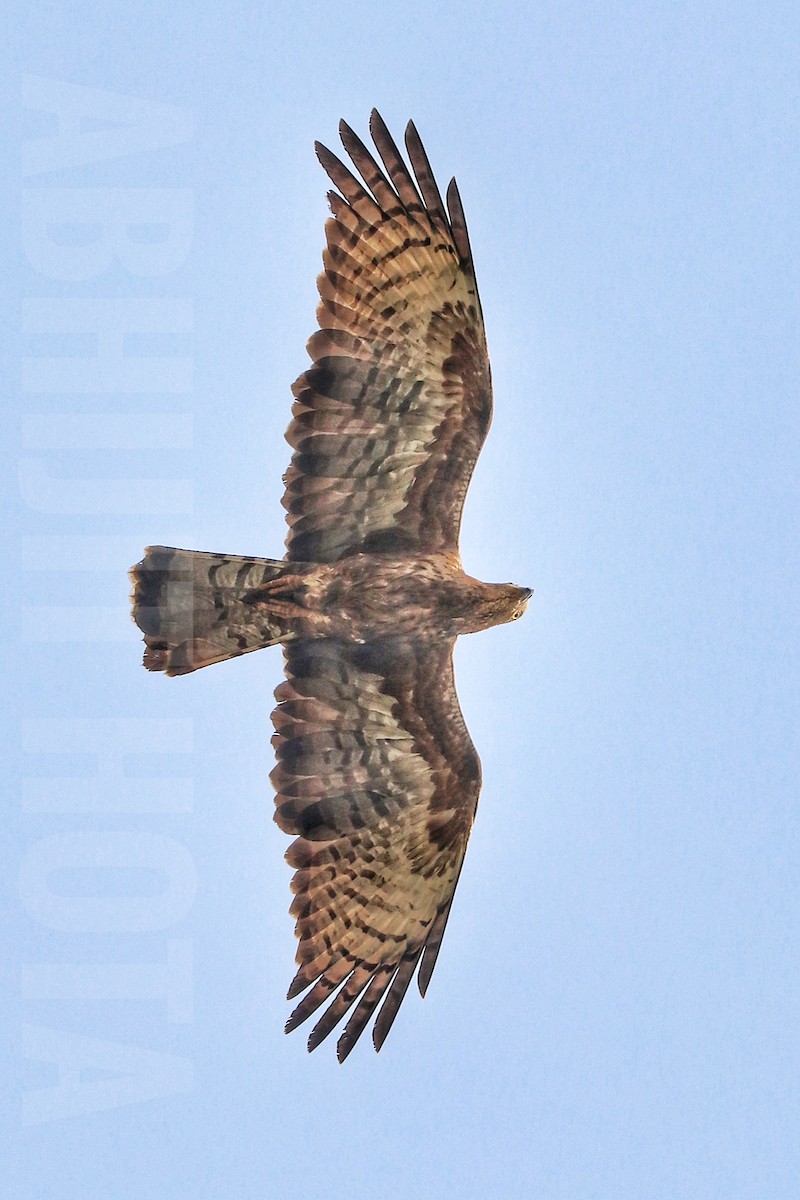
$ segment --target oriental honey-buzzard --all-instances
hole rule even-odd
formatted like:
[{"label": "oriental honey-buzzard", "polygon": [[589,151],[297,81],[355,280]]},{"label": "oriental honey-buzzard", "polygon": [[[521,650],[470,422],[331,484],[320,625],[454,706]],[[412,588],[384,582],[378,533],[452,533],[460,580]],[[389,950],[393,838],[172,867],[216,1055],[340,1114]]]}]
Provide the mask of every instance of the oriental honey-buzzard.
[{"label": "oriental honey-buzzard", "polygon": [[377,111],[369,124],[380,162],[343,121],[340,137],[360,179],[319,143],[316,153],[338,191],[330,191],[317,329],[307,345],[313,362],[294,385],[293,416],[286,435],[293,452],[283,500],[289,527],[284,560],[249,558],[152,546],[133,570],[133,615],[145,639],[144,665],[175,676],[266,646],[282,643],[286,678],[274,695],[276,822],[296,839],[290,845],[299,966],[288,997],[304,994],[286,1025],[289,1031],[322,1008],[308,1042],[311,1050],[353,1009],[336,1049],[343,1061],[380,1003],[372,1037],[381,1047],[415,970],[424,995],[436,961],[473,822],[480,788],[480,763],[459,709],[451,658],[456,637],[518,618],[531,594],[525,587],[483,584],[462,571],[458,543],[463,501],[492,413],[490,368],[468,234],[455,180],[442,199],[414,125],[405,130],[410,171]]}]

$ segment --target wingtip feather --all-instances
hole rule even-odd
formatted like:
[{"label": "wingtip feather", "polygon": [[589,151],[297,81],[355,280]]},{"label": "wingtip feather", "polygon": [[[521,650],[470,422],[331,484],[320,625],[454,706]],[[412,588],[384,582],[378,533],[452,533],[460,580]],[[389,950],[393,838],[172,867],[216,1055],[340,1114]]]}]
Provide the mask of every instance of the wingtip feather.
[{"label": "wingtip feather", "polygon": [[453,236],[458,250],[462,260],[467,261],[471,260],[471,249],[463,206],[456,180],[454,176],[449,182],[446,194],[446,200]]}]

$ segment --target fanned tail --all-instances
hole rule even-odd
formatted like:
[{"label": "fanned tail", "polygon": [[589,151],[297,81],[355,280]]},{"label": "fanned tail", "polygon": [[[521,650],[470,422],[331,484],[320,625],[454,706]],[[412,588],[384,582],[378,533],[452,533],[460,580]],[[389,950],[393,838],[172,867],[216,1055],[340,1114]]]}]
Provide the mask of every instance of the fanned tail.
[{"label": "fanned tail", "polygon": [[201,667],[280,642],[288,636],[285,622],[252,603],[252,591],[287,571],[288,564],[284,561],[197,552],[162,546],[146,548],[144,559],[131,569],[133,619],[143,633],[145,642],[144,665],[150,671],[164,671],[171,676],[189,673]]}]

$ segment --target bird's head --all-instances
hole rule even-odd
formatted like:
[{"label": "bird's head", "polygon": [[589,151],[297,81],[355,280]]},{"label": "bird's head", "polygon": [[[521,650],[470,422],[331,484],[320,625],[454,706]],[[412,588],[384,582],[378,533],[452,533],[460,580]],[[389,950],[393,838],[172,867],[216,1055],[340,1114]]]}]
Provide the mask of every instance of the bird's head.
[{"label": "bird's head", "polygon": [[512,584],[477,584],[462,632],[472,632],[517,620],[523,615],[533,590]]},{"label": "bird's head", "polygon": [[507,594],[506,599],[508,615],[505,617],[506,621],[514,621],[518,619],[525,613],[528,602],[533,593],[531,589],[510,584],[504,586]]}]

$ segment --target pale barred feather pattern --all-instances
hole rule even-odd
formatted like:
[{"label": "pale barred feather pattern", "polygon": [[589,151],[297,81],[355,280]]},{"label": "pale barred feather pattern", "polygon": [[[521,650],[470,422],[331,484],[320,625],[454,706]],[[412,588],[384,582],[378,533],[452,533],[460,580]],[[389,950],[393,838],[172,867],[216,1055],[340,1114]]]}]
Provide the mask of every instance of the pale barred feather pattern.
[{"label": "pale barred feather pattern", "polygon": [[288,521],[287,558],[328,563],[357,552],[457,550],[463,500],[491,418],[491,384],[484,329],[463,213],[454,180],[448,190],[446,211],[415,128],[410,124],[405,137],[416,185],[379,115],[373,111],[370,127],[386,173],[344,121],[340,127],[343,143],[364,180],[363,184],[327,149],[318,145],[319,158],[342,195],[329,193],[333,215],[326,224],[327,245],[319,287],[318,330],[308,342],[313,364],[294,384],[295,404],[287,438],[294,450],[283,501]]},{"label": "pale barred feather pattern", "polygon": [[331,1003],[312,1031],[308,1046],[313,1049],[358,1001],[337,1049],[342,1060],[383,998],[373,1037],[380,1047],[420,958],[419,990],[427,987],[464,856],[480,789],[480,764],[459,709],[453,678],[452,641],[422,642],[383,641],[362,646],[325,640],[301,642],[285,647],[287,680],[276,692],[274,745],[279,763],[271,777],[276,788],[276,820],[284,831],[298,835],[286,857],[295,868],[293,913],[297,919],[299,969],[289,993],[291,997],[310,987],[286,1026],[293,1029],[327,1001]]}]

